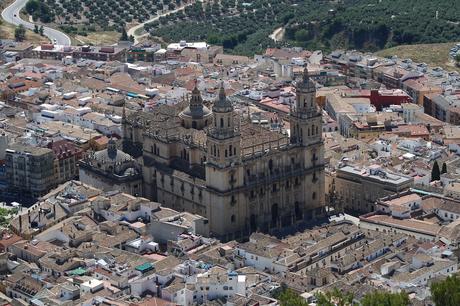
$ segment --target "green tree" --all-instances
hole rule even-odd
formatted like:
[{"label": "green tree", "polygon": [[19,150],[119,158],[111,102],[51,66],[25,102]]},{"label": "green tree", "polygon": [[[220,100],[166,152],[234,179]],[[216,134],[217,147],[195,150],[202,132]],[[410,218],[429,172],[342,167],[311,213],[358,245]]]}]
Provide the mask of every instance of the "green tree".
[{"label": "green tree", "polygon": [[120,36],[120,41],[128,41],[129,39],[127,32],[124,26],[122,29],[121,38]]},{"label": "green tree", "polygon": [[437,162],[438,161],[435,161],[432,168],[431,175],[431,181],[435,181],[440,180],[440,171],[439,166]]},{"label": "green tree", "polygon": [[295,40],[299,42],[303,42],[307,41],[311,39],[310,35],[308,31],[304,29],[301,29],[295,32]]},{"label": "green tree", "polygon": [[207,42],[212,45],[216,45],[221,44],[221,39],[219,35],[215,34],[209,34],[207,37]]},{"label": "green tree", "polygon": [[26,31],[24,26],[21,24],[15,28],[15,33],[14,33],[16,42],[17,41],[23,41],[25,39],[25,35]]},{"label": "green tree", "polygon": [[317,305],[320,306],[345,306],[352,305],[354,297],[352,293],[344,293],[339,290],[335,287],[334,290],[326,292],[325,294],[321,293],[317,293],[315,296],[317,300]]},{"label": "green tree", "polygon": [[361,306],[406,306],[410,305],[409,297],[408,297],[407,293],[403,292],[397,293],[393,293],[381,291],[376,291],[365,295],[361,301]]},{"label": "green tree", "polygon": [[447,166],[445,162],[444,162],[442,166],[441,174],[447,173]]},{"label": "green tree", "polygon": [[456,54],[454,58],[456,66],[460,66],[460,54]]},{"label": "green tree", "polygon": [[431,292],[433,300],[436,306],[456,306],[460,305],[460,279],[455,275],[447,277],[444,281],[434,282],[431,286]]},{"label": "green tree", "polygon": [[29,0],[26,4],[25,9],[27,13],[31,15],[40,8],[40,2],[37,0]]},{"label": "green tree", "polygon": [[39,29],[39,34],[42,36],[44,36],[44,28],[42,24]]},{"label": "green tree", "polygon": [[35,24],[34,27],[34,32],[38,34],[39,32],[39,28],[37,24]]},{"label": "green tree", "polygon": [[308,305],[304,299],[293,291],[294,290],[289,289],[285,283],[281,283],[281,286],[275,290],[272,294],[272,297],[278,300],[281,306],[306,306]]},{"label": "green tree", "polygon": [[277,299],[279,300],[281,306],[306,306],[309,304],[303,298],[290,289],[286,289],[278,295]]}]

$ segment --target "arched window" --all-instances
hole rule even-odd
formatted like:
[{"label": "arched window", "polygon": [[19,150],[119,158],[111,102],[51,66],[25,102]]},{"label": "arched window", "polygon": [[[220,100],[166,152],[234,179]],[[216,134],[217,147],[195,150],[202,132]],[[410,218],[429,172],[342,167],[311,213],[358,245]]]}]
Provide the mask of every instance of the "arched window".
[{"label": "arched window", "polygon": [[232,149],[232,145],[229,145],[229,155],[232,156],[233,150]]},{"label": "arched window", "polygon": [[316,192],[313,192],[312,195],[312,199],[315,200],[316,198]]},{"label": "arched window", "polygon": [[220,127],[223,128],[224,126],[224,119],[222,118],[220,118]]},{"label": "arched window", "polygon": [[197,122],[196,121],[192,121],[192,128],[195,129],[197,128]]},{"label": "arched window", "polygon": [[234,223],[235,223],[236,218],[235,215],[232,215],[231,218],[231,222]]},{"label": "arched window", "polygon": [[272,172],[273,168],[273,161],[274,160],[270,159],[268,164],[270,172]]},{"label": "arched window", "polygon": [[230,127],[230,117],[228,117],[227,119],[228,123],[227,121],[228,124],[228,127]]},{"label": "arched window", "polygon": [[226,148],[225,153],[225,157],[229,156],[228,155],[228,152]]},{"label": "arched window", "polygon": [[318,126],[316,126],[316,135],[318,135]]}]

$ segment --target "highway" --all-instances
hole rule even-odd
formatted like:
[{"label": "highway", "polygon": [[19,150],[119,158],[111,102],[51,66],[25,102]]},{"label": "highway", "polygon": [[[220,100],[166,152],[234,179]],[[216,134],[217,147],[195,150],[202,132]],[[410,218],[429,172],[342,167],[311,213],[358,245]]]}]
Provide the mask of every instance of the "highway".
[{"label": "highway", "polygon": [[[3,19],[7,22],[17,26],[17,25],[21,24],[28,29],[33,30],[34,28],[34,23],[20,19],[20,11],[26,4],[28,0],[17,0],[3,10],[1,15]],[[44,27],[44,35],[50,39],[54,44],[61,45],[70,45],[71,41],[69,37],[64,33],[54,29],[48,27]]]}]

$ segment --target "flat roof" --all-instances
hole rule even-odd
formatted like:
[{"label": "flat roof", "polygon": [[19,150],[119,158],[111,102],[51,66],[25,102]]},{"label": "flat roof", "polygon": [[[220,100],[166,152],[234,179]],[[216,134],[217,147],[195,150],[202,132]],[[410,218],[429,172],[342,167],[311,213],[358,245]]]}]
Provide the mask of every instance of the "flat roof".
[{"label": "flat roof", "polygon": [[358,168],[351,166],[346,166],[342,167],[337,170],[340,171],[360,176],[364,178],[369,178],[381,181],[395,184],[399,184],[407,182],[413,180],[413,178],[404,176],[402,175],[391,173],[387,171],[382,170],[381,173],[383,173],[386,175],[369,174],[371,173],[365,168]]},{"label": "flat roof", "polygon": [[144,273],[152,269],[153,269],[153,264],[149,262],[145,262],[147,263],[144,263],[135,267],[136,270],[141,272]]}]

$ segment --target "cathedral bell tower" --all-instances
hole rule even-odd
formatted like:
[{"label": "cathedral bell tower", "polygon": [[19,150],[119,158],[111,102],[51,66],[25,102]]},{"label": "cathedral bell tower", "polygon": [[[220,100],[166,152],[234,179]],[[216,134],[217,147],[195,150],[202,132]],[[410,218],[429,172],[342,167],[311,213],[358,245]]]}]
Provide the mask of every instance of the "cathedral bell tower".
[{"label": "cathedral bell tower", "polygon": [[241,162],[240,135],[239,124],[235,124],[234,111],[232,104],[226,97],[223,82],[220,89],[219,95],[214,104],[212,109],[213,113],[213,122],[208,128],[207,135],[206,185],[209,192],[210,210],[208,214],[211,225],[214,229],[217,236],[224,240],[228,240],[233,239],[233,236],[228,236],[244,226],[244,206],[240,205],[242,196],[240,189],[244,183],[243,166]]},{"label": "cathedral bell tower", "polygon": [[212,109],[214,118],[213,123],[208,129],[207,142],[207,147],[208,151],[207,158],[208,164],[221,169],[231,167],[238,164],[240,161],[240,138],[239,127],[235,125],[235,121],[232,104],[226,97],[224,88],[222,83],[218,98],[215,102]]},{"label": "cathedral bell tower", "polygon": [[296,88],[296,100],[294,105],[291,109],[290,116],[291,129],[290,134],[290,143],[302,146],[307,146],[316,143],[321,142],[322,138],[322,115],[316,103],[316,88],[314,83],[310,79],[307,68],[305,68],[303,74],[302,80],[297,83]]},{"label": "cathedral bell tower", "polygon": [[308,219],[318,217],[324,213],[324,190],[325,186],[324,165],[324,146],[322,136],[322,114],[321,110],[316,103],[316,89],[315,85],[311,80],[307,68],[305,68],[302,79],[296,84],[296,100],[294,105],[291,109],[290,118],[291,131],[290,132],[290,142],[294,149],[297,149],[302,157],[302,163],[301,167],[305,174],[302,182],[305,193],[305,198],[300,201],[303,204],[304,218]]}]

